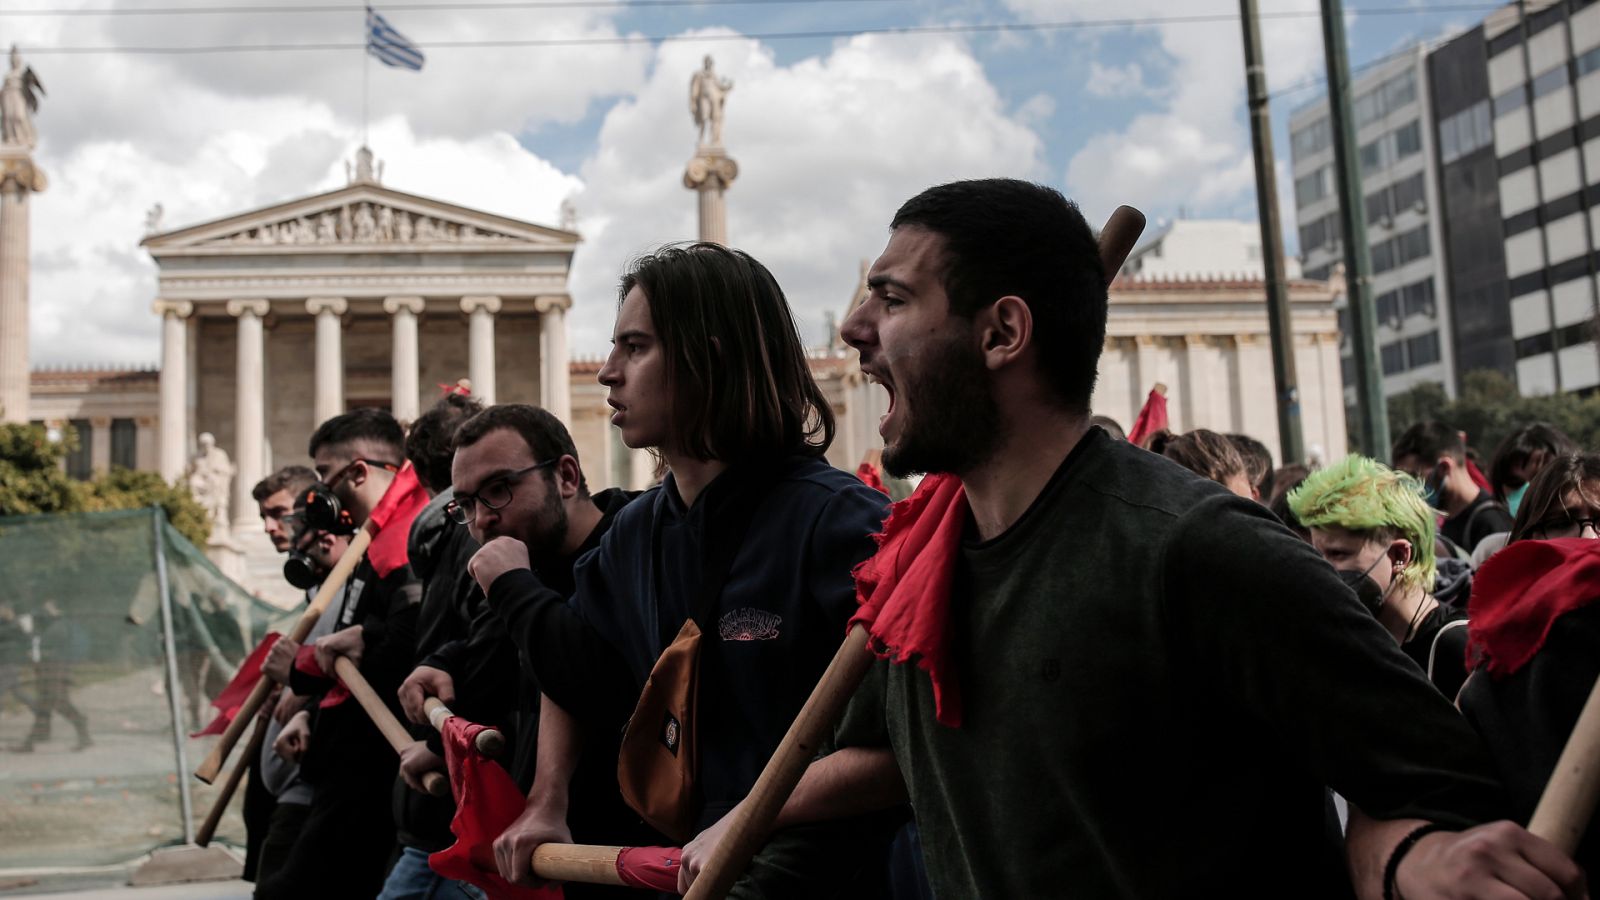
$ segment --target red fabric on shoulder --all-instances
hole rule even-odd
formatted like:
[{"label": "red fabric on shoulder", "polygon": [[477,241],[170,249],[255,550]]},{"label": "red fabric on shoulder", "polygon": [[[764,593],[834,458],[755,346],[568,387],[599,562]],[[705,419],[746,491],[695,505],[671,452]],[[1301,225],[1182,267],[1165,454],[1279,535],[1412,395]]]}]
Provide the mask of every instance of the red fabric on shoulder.
[{"label": "red fabric on shoulder", "polygon": [[951,727],[960,727],[962,709],[958,680],[946,637],[952,580],[968,513],[964,489],[957,476],[941,474],[926,476],[915,492],[892,506],[882,534],[875,537],[880,549],[854,569],[859,607],[846,629],[859,622],[868,628],[874,653],[897,664],[912,661],[930,674],[937,721]]},{"label": "red fabric on shoulder", "polygon": [[618,856],[616,868],[619,876],[626,886],[676,894],[682,851],[678,848],[654,847],[624,848]]},{"label": "red fabric on shoulder", "polygon": [[1167,397],[1152,388],[1127,437],[1128,442],[1136,446],[1142,446],[1146,438],[1169,426]]},{"label": "red fabric on shoulder", "polygon": [[1600,600],[1600,541],[1573,539],[1541,541],[1526,540],[1510,544],[1489,558],[1474,577],[1469,608],[1469,659],[1498,677],[1514,673],[1531,660],[1543,644],[1557,617]]},{"label": "red fabric on shoulder", "polygon": [[868,460],[863,460],[856,472],[859,479],[867,486],[888,495],[889,492],[882,479],[877,466]]},{"label": "red fabric on shoulder", "polygon": [[376,532],[365,555],[381,579],[408,563],[407,546],[412,522],[430,499],[418,480],[413,467],[408,461],[400,470],[369,518]]},{"label": "red fabric on shoulder", "polygon": [[261,667],[272,646],[280,636],[277,632],[269,632],[244,661],[228,684],[209,704],[220,712],[204,729],[190,734],[192,738],[206,735],[223,734],[263,675]]},{"label": "red fabric on shoulder", "polygon": [[499,876],[492,844],[523,811],[526,799],[513,780],[497,762],[486,758],[476,749],[475,738],[486,728],[457,717],[447,719],[442,730],[446,761],[457,809],[450,828],[458,840],[448,848],[430,855],[429,866],[441,876],[473,884],[485,891],[490,900],[558,900],[563,896],[559,887],[528,888],[512,884]]}]

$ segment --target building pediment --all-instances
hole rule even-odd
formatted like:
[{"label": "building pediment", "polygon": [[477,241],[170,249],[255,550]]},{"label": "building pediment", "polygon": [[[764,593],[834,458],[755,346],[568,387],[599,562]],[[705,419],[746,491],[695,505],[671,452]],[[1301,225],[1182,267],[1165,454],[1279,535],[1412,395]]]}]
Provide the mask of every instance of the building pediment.
[{"label": "building pediment", "polygon": [[341,189],[147,237],[142,243],[154,257],[248,253],[257,254],[371,251],[570,251],[581,238],[574,232],[537,225],[387,188],[377,183],[356,183]]}]

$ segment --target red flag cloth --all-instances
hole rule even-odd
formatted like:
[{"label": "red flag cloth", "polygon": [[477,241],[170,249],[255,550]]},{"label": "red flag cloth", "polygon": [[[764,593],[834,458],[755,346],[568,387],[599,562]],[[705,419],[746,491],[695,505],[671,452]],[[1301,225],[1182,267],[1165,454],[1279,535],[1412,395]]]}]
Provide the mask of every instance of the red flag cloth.
[{"label": "red flag cloth", "polygon": [[1546,541],[1524,540],[1509,545],[1492,556],[1474,576],[1469,607],[1469,658],[1496,676],[1511,675],[1531,660],[1541,647],[1558,617],[1600,599],[1600,541],[1573,538]]},{"label": "red flag cloth", "polygon": [[418,480],[413,466],[408,462],[402,467],[378,504],[369,517],[376,532],[368,549],[366,555],[379,577],[384,578],[408,562],[407,547],[411,525],[415,517],[429,501],[428,495]]},{"label": "red flag cloth", "polygon": [[240,666],[233,678],[216,697],[211,700],[210,705],[219,710],[219,714],[203,729],[190,734],[191,738],[224,733],[262,676],[261,666],[272,646],[279,638],[278,632],[269,632]]},{"label": "red flag cloth", "polygon": [[1128,442],[1142,447],[1146,439],[1157,432],[1169,427],[1169,421],[1166,397],[1152,388],[1127,437]]},{"label": "red flag cloth", "polygon": [[847,628],[859,622],[868,628],[874,653],[897,664],[913,661],[930,675],[938,722],[959,728],[962,710],[957,677],[946,637],[952,579],[969,508],[961,481],[955,475],[937,474],[926,476],[912,495],[892,505],[882,534],[875,537],[880,549],[854,569],[859,607]]},{"label": "red flag cloth", "polygon": [[869,460],[863,460],[856,473],[861,481],[867,486],[888,495],[889,492],[882,479],[877,466]]},{"label": "red flag cloth", "polygon": [[676,894],[682,852],[680,848],[645,847],[641,848],[624,848],[618,856],[616,868],[619,876],[626,886]]},{"label": "red flag cloth", "polygon": [[1473,460],[1469,457],[1467,460],[1467,468],[1469,475],[1475,484],[1481,489],[1488,492],[1493,493],[1493,489],[1489,481]]},{"label": "red flag cloth", "polygon": [[551,886],[536,889],[513,885],[498,874],[492,843],[525,810],[525,797],[505,770],[495,761],[484,757],[475,747],[476,736],[486,727],[452,716],[445,723],[442,732],[447,766],[457,807],[450,829],[458,840],[449,848],[429,855],[429,866],[441,876],[473,884],[484,890],[490,900],[559,900],[563,896],[559,887]]},{"label": "red flag cloth", "polygon": [[324,671],[316,660],[313,644],[308,643],[301,646],[294,661],[294,669],[316,678],[329,680],[335,682],[319,702],[319,708],[326,708],[338,705],[350,696],[348,688],[331,674]]}]

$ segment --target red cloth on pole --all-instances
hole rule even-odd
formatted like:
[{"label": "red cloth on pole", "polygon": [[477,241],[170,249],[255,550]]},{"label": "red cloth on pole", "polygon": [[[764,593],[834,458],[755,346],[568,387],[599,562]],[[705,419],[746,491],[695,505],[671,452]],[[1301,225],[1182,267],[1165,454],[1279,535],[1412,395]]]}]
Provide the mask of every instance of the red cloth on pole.
[{"label": "red cloth on pole", "polygon": [[309,643],[301,646],[295,658],[294,669],[316,678],[334,682],[319,703],[319,708],[326,708],[338,705],[350,696],[348,688],[332,674],[324,671],[316,659],[313,645]]},{"label": "red cloth on pole", "polygon": [[859,607],[846,629],[859,622],[868,628],[874,653],[897,664],[913,661],[930,675],[938,722],[951,727],[960,727],[962,709],[957,677],[946,637],[951,584],[969,508],[960,478],[945,473],[926,476],[912,495],[892,505],[882,534],[874,537],[880,546],[877,552],[854,569]]},{"label": "red cloth on pole", "polygon": [[525,797],[505,770],[495,761],[484,757],[475,747],[475,736],[486,728],[457,717],[447,719],[442,730],[446,761],[457,809],[450,828],[458,839],[452,846],[429,856],[430,867],[441,876],[473,884],[484,890],[491,900],[559,900],[563,896],[559,886],[549,886],[536,889],[513,885],[498,874],[492,843],[525,810]]},{"label": "red cloth on pole", "polygon": [[856,472],[859,479],[867,486],[888,495],[889,492],[883,481],[877,466],[869,460],[863,459]]},{"label": "red cloth on pole", "polygon": [[210,705],[219,710],[219,714],[202,730],[190,734],[191,738],[224,733],[262,676],[261,666],[272,646],[279,638],[278,632],[269,632],[240,666],[235,675],[220,693],[210,701]]},{"label": "red cloth on pole", "polygon": [[381,579],[408,563],[407,546],[411,525],[416,516],[429,501],[428,495],[418,480],[413,466],[408,462],[400,470],[375,509],[371,512],[370,519],[376,532],[365,555]]},{"label": "red cloth on pole", "polygon": [[682,852],[680,848],[645,847],[641,848],[624,848],[619,855],[616,868],[619,876],[627,886],[676,894]]},{"label": "red cloth on pole", "polygon": [[1600,542],[1575,538],[1544,541],[1518,541],[1493,554],[1474,577],[1469,605],[1469,658],[1496,676],[1511,675],[1531,660],[1543,644],[1557,618],[1600,599]]},{"label": "red cloth on pole", "polygon": [[1152,388],[1127,437],[1128,442],[1142,447],[1145,440],[1155,433],[1169,427],[1169,421],[1166,397]]}]

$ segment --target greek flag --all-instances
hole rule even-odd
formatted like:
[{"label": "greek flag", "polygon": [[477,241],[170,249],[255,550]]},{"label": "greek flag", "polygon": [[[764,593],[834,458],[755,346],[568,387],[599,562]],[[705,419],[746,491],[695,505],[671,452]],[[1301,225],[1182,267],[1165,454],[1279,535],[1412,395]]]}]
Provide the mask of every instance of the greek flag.
[{"label": "greek flag", "polygon": [[385,18],[368,6],[366,10],[367,52],[388,66],[418,71],[422,68],[424,60],[423,52],[390,25]]}]

